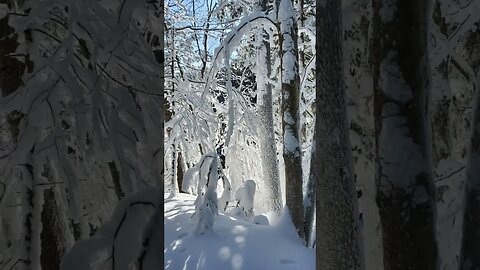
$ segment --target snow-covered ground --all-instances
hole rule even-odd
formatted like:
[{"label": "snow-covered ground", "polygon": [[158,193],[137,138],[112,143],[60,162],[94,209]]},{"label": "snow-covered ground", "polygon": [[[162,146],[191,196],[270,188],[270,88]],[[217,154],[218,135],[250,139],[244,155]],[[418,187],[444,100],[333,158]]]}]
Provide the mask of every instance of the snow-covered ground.
[{"label": "snow-covered ground", "polygon": [[172,198],[165,194],[164,262],[166,270],[191,269],[220,270],[238,269],[259,270],[315,270],[315,250],[304,247],[296,234],[294,227],[285,211],[279,220],[270,225],[258,225],[220,213],[215,219],[213,231],[197,236],[193,234],[196,225],[191,217],[195,210],[194,203],[196,197],[186,194],[178,194]]}]

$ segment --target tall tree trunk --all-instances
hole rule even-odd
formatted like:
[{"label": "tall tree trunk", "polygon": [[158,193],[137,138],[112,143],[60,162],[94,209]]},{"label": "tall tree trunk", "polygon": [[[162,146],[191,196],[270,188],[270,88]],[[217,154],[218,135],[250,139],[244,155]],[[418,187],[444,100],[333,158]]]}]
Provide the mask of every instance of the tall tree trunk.
[{"label": "tall tree trunk", "polygon": [[279,23],[280,31],[281,75],[282,109],[283,155],[285,171],[286,195],[286,206],[288,207],[290,215],[300,237],[304,240],[304,219],[303,196],[302,185],[303,181],[302,172],[302,158],[300,144],[300,112],[299,108],[300,94],[300,83],[298,63],[297,25],[292,0],[277,0],[277,19]]},{"label": "tall tree trunk", "polygon": [[465,200],[465,208],[464,213],[462,247],[460,261],[460,270],[480,269],[480,27],[480,3],[474,1],[470,6],[459,8],[460,13],[467,11],[469,15],[466,14],[470,20],[465,28],[463,33],[459,33],[459,39],[457,60],[465,80],[465,85],[474,91],[475,95],[473,109],[473,120],[471,137],[470,154],[468,158]]},{"label": "tall tree trunk", "polygon": [[[176,143],[174,140],[171,146],[171,161],[169,170],[171,175],[170,182],[170,190],[171,196],[175,196],[181,190],[181,186],[178,182],[177,167],[177,148]],[[170,33],[171,41],[170,45],[171,47],[170,65],[171,81],[171,96],[175,95],[176,87],[177,83],[175,73],[175,63],[176,59],[175,57],[176,53],[175,34],[175,28],[172,26]],[[174,117],[173,112],[175,107],[175,103],[173,101],[169,102],[165,98],[165,104],[166,104],[164,113],[165,117],[165,122],[169,121]],[[167,131],[167,137],[172,136],[170,128]]]},{"label": "tall tree trunk", "polygon": [[[305,212],[304,210],[305,219],[304,226],[306,243],[308,247],[313,247],[316,238],[315,231],[315,217],[316,213],[315,200],[315,179],[311,176],[315,166],[311,166],[315,161],[314,153],[312,152],[310,159],[310,171],[306,180],[307,182],[304,198],[304,202]],[[310,64],[306,62],[306,42],[305,33],[301,33],[298,37],[299,47],[298,53],[299,65],[299,75],[304,77],[304,81],[307,76],[309,71],[306,66]],[[299,28],[305,30],[305,22],[306,18],[305,13],[305,0],[297,0],[297,7],[299,24]],[[302,114],[299,122],[301,123],[300,138],[301,145],[305,142],[309,142],[307,128],[308,130],[308,122]],[[306,107],[308,102],[305,97],[306,92],[304,87],[300,87],[300,107]]]},{"label": "tall tree trunk", "polygon": [[177,150],[175,143],[171,145],[172,153],[171,162],[171,166],[170,171],[171,169],[170,189],[171,196],[175,196],[181,189],[177,181],[177,165],[178,167],[177,160],[178,162],[177,155]]},{"label": "tall tree trunk", "polygon": [[356,219],[356,202],[354,176],[353,172],[347,120],[343,77],[341,32],[342,28],[341,14],[341,3],[336,0],[323,0],[318,2],[317,11],[317,27],[316,31],[317,39],[316,47],[317,55],[317,90],[316,103],[317,111],[315,132],[316,131],[315,163],[311,165],[315,167],[313,176],[316,180],[316,200],[318,217],[317,222],[317,268],[328,270],[348,270],[361,268],[361,259],[358,238],[358,229]]},{"label": "tall tree trunk", "polygon": [[465,3],[442,0],[431,1],[429,12],[429,62],[431,66],[430,80],[431,84],[430,97],[430,122],[432,143],[431,147],[434,182],[436,186],[437,220],[436,224],[439,262],[439,269],[459,269],[463,222],[463,208],[465,192],[465,182],[467,175],[469,159],[468,155],[474,120],[472,109],[474,102],[475,83],[474,72],[471,67],[475,61],[475,55],[471,55],[475,46],[468,45],[469,35],[475,31],[469,31],[479,18],[478,1],[475,9],[474,1],[465,7]]},{"label": "tall tree trunk", "polygon": [[[267,188],[266,210],[280,215],[283,204],[281,195],[280,184],[279,167],[277,157],[277,152],[275,138],[273,111],[273,97],[272,93],[273,87],[272,83],[270,82],[272,73],[272,57],[269,39],[269,35],[265,29],[260,33],[261,39],[258,57],[258,63],[259,67],[256,75],[257,79],[258,95],[258,111],[260,124],[259,128],[263,176],[263,180],[266,184]],[[258,7],[265,12],[268,10],[268,0],[261,0]]]},{"label": "tall tree trunk", "polygon": [[479,99],[480,97],[478,88],[480,83],[480,79],[477,79],[477,87],[476,102],[474,114],[474,129],[471,141],[471,150],[467,177],[465,207],[463,233],[462,249],[461,252],[460,269],[463,270],[480,269],[480,215],[480,118]]},{"label": "tall tree trunk", "polygon": [[364,254],[365,268],[369,270],[383,270],[383,254],[381,226],[378,208],[376,203],[375,160],[376,153],[375,146],[375,129],[374,122],[372,72],[369,60],[369,41],[371,28],[371,19],[372,13],[371,0],[343,0],[343,40],[345,88],[349,125],[349,132],[352,149],[352,156],[354,164],[354,172],[357,191],[356,196],[358,200],[358,217],[360,224],[360,235],[363,240],[361,248]]},{"label": "tall tree trunk", "polygon": [[411,0],[399,1],[373,0],[373,35],[371,51],[373,70],[376,147],[376,165],[377,199],[382,225],[384,256],[384,266],[386,270],[397,269],[420,269],[425,270],[437,268],[437,248],[435,238],[435,216],[434,187],[432,181],[429,159],[426,126],[427,70],[426,40],[427,36],[426,13],[426,2]]}]

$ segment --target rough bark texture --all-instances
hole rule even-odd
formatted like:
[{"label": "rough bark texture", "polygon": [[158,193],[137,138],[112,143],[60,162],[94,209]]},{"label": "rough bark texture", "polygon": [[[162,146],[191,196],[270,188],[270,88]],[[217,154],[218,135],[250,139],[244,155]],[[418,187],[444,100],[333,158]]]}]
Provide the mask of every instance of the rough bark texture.
[{"label": "rough bark texture", "polygon": [[317,105],[315,163],[311,166],[315,166],[314,176],[316,179],[317,229],[316,264],[317,269],[332,270],[361,269],[361,259],[358,238],[358,229],[356,219],[356,205],[355,187],[351,156],[351,151],[348,133],[342,60],[341,25],[341,3],[335,0],[318,1],[317,12],[317,42],[316,46],[317,56]]},{"label": "rough bark texture", "polygon": [[466,184],[466,191],[462,247],[460,265],[460,270],[480,269],[480,172],[480,77],[480,14],[480,2],[466,9],[474,16],[471,28],[463,33],[459,42],[461,63],[463,64],[463,69],[467,70],[468,74],[465,79],[467,80],[466,85],[470,85],[475,92],[475,103],[473,106],[473,120],[471,137],[470,154],[468,162],[468,170]]},{"label": "rough bark texture", "polygon": [[[478,69],[478,52],[479,44],[477,27],[479,19],[480,9],[479,1],[456,1],[436,0],[431,2],[429,10],[429,39],[430,85],[430,121],[432,145],[431,146],[433,173],[436,190],[437,215],[436,229],[439,252],[439,269],[459,269],[463,225],[463,208],[465,200],[465,182],[468,172],[470,139],[474,125],[474,114],[473,109],[475,101],[475,65]],[[477,40],[474,39],[477,32]]]},{"label": "rough bark texture", "polygon": [[[267,204],[266,209],[280,215],[283,207],[280,186],[280,180],[275,137],[273,113],[273,97],[272,95],[273,85],[269,82],[272,74],[272,57],[268,33],[264,29],[260,35],[263,39],[259,49],[258,61],[263,62],[259,65],[264,69],[259,69],[257,74],[258,100],[259,132],[261,140],[260,143],[263,175],[263,179],[267,186]],[[263,0],[259,2],[259,8],[265,13],[268,9],[268,0]]]},{"label": "rough bark texture", "polygon": [[370,0],[343,0],[343,46],[344,54],[343,61],[344,65],[345,87],[347,108],[349,119],[349,132],[352,150],[356,188],[356,196],[358,200],[358,218],[360,225],[360,230],[365,263],[365,268],[371,270],[383,270],[383,254],[381,226],[378,208],[376,203],[375,160],[376,153],[375,144],[375,134],[373,100],[372,72],[369,60],[369,40],[371,36],[371,23],[372,9]]},{"label": "rough bark texture", "polygon": [[40,236],[41,240],[41,253],[40,257],[42,269],[50,269],[54,270],[59,269],[61,259],[65,251],[63,248],[62,241],[63,233],[60,228],[61,222],[59,219],[58,211],[53,190],[50,188],[43,191],[44,202],[41,213],[42,231]]},{"label": "rough bark texture", "polygon": [[[257,86],[263,88],[260,92],[264,91],[265,92],[261,98],[263,103],[259,106],[260,135],[262,139],[261,144],[261,151],[262,165],[264,180],[267,183],[269,191],[268,190],[267,208],[279,215],[281,211],[282,206],[280,186],[279,170],[276,147],[273,117],[273,111],[272,84],[265,81],[265,85]],[[268,41],[264,41],[261,51],[266,53],[264,59],[267,69],[267,80],[269,79],[271,72],[271,55]]]},{"label": "rough bark texture", "polygon": [[300,145],[300,112],[299,108],[300,96],[300,91],[299,86],[300,82],[298,64],[297,26],[293,6],[293,1],[289,0],[280,0],[277,6],[280,10],[279,12],[280,34],[280,43],[282,78],[281,88],[282,96],[282,126],[284,147],[283,148],[283,155],[285,171],[286,199],[286,205],[289,209],[290,215],[300,237],[304,239],[305,235],[304,228],[304,216],[302,183],[303,179],[302,174],[302,159]]},{"label": "rough bark texture", "polygon": [[460,267],[461,270],[476,270],[480,269],[480,204],[480,123],[480,111],[478,107],[478,95],[477,98],[477,107],[475,113],[474,131],[471,142],[471,152],[469,168],[467,177],[465,207],[462,249]]},{"label": "rough bark texture", "polygon": [[393,1],[374,0],[373,5],[373,38],[371,44],[371,59],[373,70],[376,144],[376,165],[377,199],[382,225],[384,256],[384,269],[420,269],[424,270],[437,268],[437,250],[434,231],[435,217],[434,190],[428,160],[425,116],[427,80],[426,55],[426,4],[422,1],[407,0],[403,1]]}]

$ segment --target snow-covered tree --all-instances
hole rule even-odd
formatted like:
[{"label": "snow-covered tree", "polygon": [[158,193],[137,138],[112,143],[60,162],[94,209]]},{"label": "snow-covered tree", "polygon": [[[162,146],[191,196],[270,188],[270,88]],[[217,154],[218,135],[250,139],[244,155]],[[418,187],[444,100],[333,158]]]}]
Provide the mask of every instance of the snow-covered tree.
[{"label": "snow-covered tree", "polygon": [[[263,29],[259,31],[258,37],[261,41],[259,43],[259,47],[257,71],[257,98],[259,122],[259,130],[263,175],[263,179],[269,187],[267,193],[267,210],[272,211],[279,215],[283,206],[280,185],[280,170],[277,155],[277,150],[275,138],[274,107],[273,92],[274,84],[271,82],[272,78],[273,66],[271,42],[269,31]],[[258,9],[268,14],[270,6],[267,0],[258,1]]]},{"label": "snow-covered tree", "polygon": [[290,0],[277,0],[276,3],[277,20],[279,25],[280,53],[281,62],[280,66],[281,72],[282,113],[283,157],[285,170],[286,194],[286,205],[289,209],[292,220],[301,238],[305,238],[304,225],[304,214],[302,185],[303,181],[300,133],[300,79],[298,61],[298,28],[294,10],[294,3]]},{"label": "snow-covered tree", "polygon": [[197,225],[195,231],[196,234],[203,234],[211,231],[214,223],[214,219],[218,212],[217,184],[218,178],[218,157],[215,151],[204,156],[199,163],[199,179],[197,195],[197,199],[195,202],[195,217],[197,221]]},{"label": "snow-covered tree", "polygon": [[160,8],[159,2],[113,1],[46,1],[11,1],[1,3],[2,44],[0,86],[2,94],[0,101],[0,197],[0,269],[58,269],[63,255],[77,241],[94,235],[103,222],[109,218],[120,199],[145,187],[156,186],[162,182],[163,142],[161,135],[163,131],[162,105],[163,85],[160,72],[164,54],[161,49]]},{"label": "snow-covered tree", "polygon": [[[173,117],[166,123],[167,133],[166,145],[171,145],[174,140],[180,141],[189,138],[188,143],[183,142],[180,148],[170,148],[187,161],[184,168],[186,172],[183,181],[196,185],[196,169],[191,170],[193,164],[199,159],[198,148],[190,143],[194,141],[200,141],[202,152],[215,151],[220,154],[220,161],[232,185],[232,190],[236,190],[245,179],[254,179],[257,184],[257,195],[254,200],[260,209],[273,212],[280,216],[282,204],[282,187],[284,179],[291,179],[285,193],[299,233],[303,237],[306,222],[312,228],[314,215],[313,206],[307,209],[308,221],[304,220],[303,200],[312,200],[313,189],[311,185],[308,194],[303,194],[303,188],[307,186],[307,177],[303,177],[302,171],[309,163],[302,164],[301,155],[308,151],[313,128],[312,109],[303,109],[303,103],[311,107],[313,102],[309,97],[314,91],[311,74],[314,68],[312,39],[314,34],[307,26],[313,22],[312,4],[294,5],[300,9],[303,5],[308,7],[302,19],[301,39],[297,33],[296,16],[302,12],[295,11],[293,2],[250,1],[239,2],[231,1],[221,1],[212,8],[199,15],[209,17],[210,26],[215,23],[216,27],[206,29],[206,24],[201,28],[190,25],[175,27],[179,29],[213,33],[208,39],[213,43],[216,34],[220,33],[219,46],[208,47],[208,55],[216,47],[215,52],[207,58],[206,72],[188,77],[183,69],[183,77],[176,77],[175,93],[171,95],[172,104],[183,104],[171,107]],[[178,170],[172,169],[164,180],[168,187],[176,184],[170,177],[179,179]],[[177,163],[172,153],[171,161],[166,161],[167,168]],[[283,150],[293,148],[292,155],[279,155]],[[305,62],[299,67],[298,60],[300,51]],[[301,50],[289,46],[297,46],[298,40],[303,40]],[[203,68],[203,59],[194,56],[199,65]],[[187,122],[184,111],[191,115]],[[295,177],[285,177],[292,174],[295,170]],[[289,157],[286,168],[285,157]],[[303,91],[308,85],[309,91]],[[289,84],[295,88],[285,87]],[[295,79],[290,81],[291,74]]]}]

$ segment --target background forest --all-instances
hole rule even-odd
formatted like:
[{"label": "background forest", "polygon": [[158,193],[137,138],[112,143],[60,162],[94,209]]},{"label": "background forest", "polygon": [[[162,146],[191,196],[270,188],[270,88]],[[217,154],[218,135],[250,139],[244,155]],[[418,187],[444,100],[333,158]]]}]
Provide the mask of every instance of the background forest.
[{"label": "background forest", "polygon": [[[286,143],[282,121],[287,108],[282,106],[282,83],[281,79],[282,55],[287,51],[280,51],[278,25],[273,19],[275,11],[273,2],[203,1],[178,2],[170,1],[166,7],[165,49],[166,55],[166,113],[165,182],[166,192],[190,191],[193,187],[191,169],[206,153],[217,152],[220,157],[222,169],[228,177],[234,192],[247,179],[257,180],[257,193],[255,204],[261,210],[268,210],[280,213],[282,197],[285,202],[285,192],[280,192],[280,182],[285,190],[284,160],[280,156]],[[294,53],[299,56],[297,72],[298,86],[298,116],[293,117],[299,130],[301,153],[302,158],[295,161],[306,172],[297,184],[301,187],[308,184],[310,150],[313,138],[314,106],[314,13],[315,3],[298,2],[292,15],[298,20],[298,50]]]},{"label": "background forest", "polygon": [[[310,180],[310,156],[313,137],[315,91],[314,87],[315,39],[314,27],[315,5],[314,1],[167,1],[165,11],[166,92],[165,155],[165,191],[169,193],[168,206],[179,191],[197,196],[192,222],[197,223],[195,233],[219,232],[221,228],[213,229],[216,217],[220,213],[220,219],[225,215],[256,224],[261,220],[272,223],[280,218],[285,203],[298,235],[306,246],[313,247],[315,237],[314,223],[315,217],[313,184]],[[165,239],[166,269],[173,269],[189,265],[176,266],[175,262],[191,259],[190,254]],[[180,242],[190,250],[190,245],[184,243],[196,240],[184,237],[181,228],[174,243]],[[244,250],[238,249],[245,263],[244,267],[261,267],[252,263]],[[168,214],[170,209],[166,205],[166,229],[170,222],[178,222],[178,215]],[[268,269],[290,269],[295,266],[270,265]],[[247,225],[247,236],[256,228]],[[217,178],[210,176],[217,174],[220,179],[217,192]],[[308,268],[314,267],[311,255]],[[266,248],[275,254],[274,246]],[[288,262],[294,257],[290,254]]]},{"label": "background forest", "polygon": [[313,269],[412,269],[480,269],[480,111],[478,107],[480,78],[480,0],[297,0],[188,1],[176,0],[0,0],[0,269],[212,269],[212,264],[224,269]]}]

